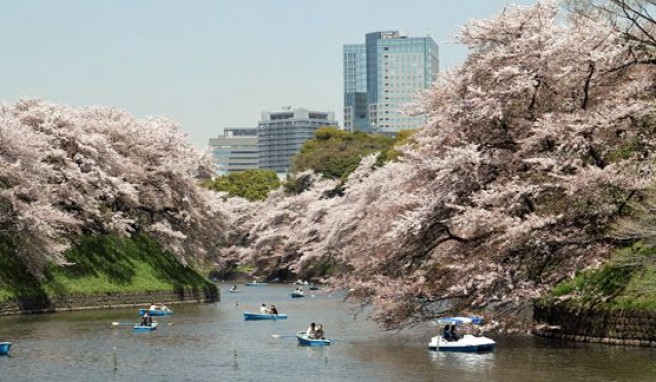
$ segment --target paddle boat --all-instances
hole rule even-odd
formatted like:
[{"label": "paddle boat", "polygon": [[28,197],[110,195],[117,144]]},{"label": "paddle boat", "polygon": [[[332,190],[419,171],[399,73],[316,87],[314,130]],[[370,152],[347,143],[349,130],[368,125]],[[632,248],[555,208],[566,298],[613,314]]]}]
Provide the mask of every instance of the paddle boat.
[{"label": "paddle boat", "polygon": [[268,283],[263,283],[255,281],[247,283],[243,284],[250,287],[259,287],[268,285]]},{"label": "paddle boat", "polygon": [[233,285],[229,290],[230,293],[239,293],[240,291],[236,285]]},{"label": "paddle boat", "polygon": [[287,319],[288,316],[285,314],[277,314],[259,313],[247,312],[243,312],[244,321],[245,320],[276,320]]},{"label": "paddle boat", "polygon": [[309,338],[306,331],[299,331],[296,336],[299,344],[299,345],[306,346],[326,346],[331,344],[331,340],[327,339],[321,339]]},{"label": "paddle boat", "polygon": [[304,293],[303,290],[301,290],[297,289],[291,293],[291,297],[294,298],[300,298],[304,297]]},{"label": "paddle boat", "polygon": [[157,329],[158,325],[157,321],[153,321],[150,325],[144,325],[140,323],[134,325],[132,329],[132,331],[137,332],[149,332]]},{"label": "paddle boat", "polygon": [[442,318],[437,321],[439,325],[444,325],[444,328],[440,335],[434,336],[429,343],[429,349],[439,351],[466,352],[478,352],[493,351],[496,345],[495,341],[481,335],[473,335],[469,334],[459,335],[456,328],[467,325],[470,326],[481,325],[484,321],[479,317],[473,316],[471,317],[450,317]]},{"label": "paddle boat", "polygon": [[146,312],[151,316],[168,316],[173,314],[173,311],[172,311],[167,308],[168,309],[139,309],[139,316],[143,316]]},{"label": "paddle boat", "polygon": [[8,355],[9,352],[11,348],[12,344],[11,342],[0,342],[0,355]]}]

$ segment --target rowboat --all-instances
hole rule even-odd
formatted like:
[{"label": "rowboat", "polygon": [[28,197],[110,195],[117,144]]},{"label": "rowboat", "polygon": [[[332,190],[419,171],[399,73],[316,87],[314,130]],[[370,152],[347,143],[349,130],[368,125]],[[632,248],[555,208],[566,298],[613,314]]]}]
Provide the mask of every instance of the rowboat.
[{"label": "rowboat", "polygon": [[135,332],[149,332],[157,329],[158,323],[154,320],[151,325],[147,325],[137,324],[134,325],[132,330]]},{"label": "rowboat", "polygon": [[299,345],[306,346],[326,346],[331,344],[331,340],[327,339],[319,339],[309,338],[306,332],[305,331],[301,331],[296,334],[298,341]]},{"label": "rowboat", "polygon": [[230,289],[229,292],[232,293],[239,293],[242,292],[238,289]]},{"label": "rowboat", "polygon": [[11,342],[0,342],[0,355],[8,355],[9,352],[11,348],[12,344]]},{"label": "rowboat", "polygon": [[496,345],[495,341],[481,335],[477,335],[465,334],[461,336],[453,332],[455,328],[464,325],[481,325],[483,320],[479,317],[474,316],[470,317],[450,317],[439,319],[437,324],[446,325],[441,334],[433,337],[429,343],[429,350],[460,352],[480,352],[493,351]]},{"label": "rowboat", "polygon": [[292,292],[291,295],[292,298],[300,298],[304,297],[304,294],[301,292]]},{"label": "rowboat", "polygon": [[285,314],[279,314],[275,315],[273,314],[261,313],[243,312],[243,316],[245,320],[274,320],[287,319],[288,316]]},{"label": "rowboat", "polygon": [[143,316],[147,311],[150,316],[165,316],[172,315],[174,311],[169,310],[165,310],[157,309],[158,310],[150,309],[139,309],[139,316]]},{"label": "rowboat", "polygon": [[317,286],[313,284],[312,283],[309,287],[309,290],[317,290],[319,289],[318,286]]},{"label": "rowboat", "polygon": [[248,282],[250,283],[246,283],[243,285],[254,287],[256,287],[265,286],[269,284],[267,283],[253,282]]}]

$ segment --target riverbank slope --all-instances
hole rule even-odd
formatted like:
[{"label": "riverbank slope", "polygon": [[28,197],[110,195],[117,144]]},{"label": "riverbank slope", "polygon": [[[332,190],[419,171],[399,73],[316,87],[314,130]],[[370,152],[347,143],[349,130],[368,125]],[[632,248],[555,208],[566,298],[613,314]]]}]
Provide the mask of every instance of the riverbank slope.
[{"label": "riverbank slope", "polygon": [[110,235],[94,235],[80,238],[65,255],[69,265],[48,268],[43,277],[38,278],[28,271],[27,265],[11,245],[9,240],[0,240],[0,294],[0,314],[14,314],[48,312],[63,310],[106,308],[148,304],[154,301],[170,304],[188,302],[217,302],[220,296],[217,287],[192,267],[183,266],[168,252],[163,250],[158,243],[144,235],[137,235],[131,238],[121,238]]},{"label": "riverbank slope", "polygon": [[629,247],[619,250],[609,262],[599,269],[580,272],[574,277],[555,286],[550,294],[537,301],[534,313],[534,319],[538,325],[532,332],[541,336],[583,342],[597,342],[613,344],[648,346],[656,347],[656,247],[637,243]]}]

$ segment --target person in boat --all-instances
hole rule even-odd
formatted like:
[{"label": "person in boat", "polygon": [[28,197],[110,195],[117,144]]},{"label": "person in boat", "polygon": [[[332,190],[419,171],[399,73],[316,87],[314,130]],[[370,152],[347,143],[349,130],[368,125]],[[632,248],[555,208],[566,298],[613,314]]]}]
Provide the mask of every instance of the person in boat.
[{"label": "person in boat", "polygon": [[450,325],[446,324],[444,328],[442,334],[442,338],[447,341],[453,341],[453,332]]},{"label": "person in boat", "polygon": [[272,304],[269,308],[269,313],[273,315],[278,315],[278,311],[275,305]]},{"label": "person in boat", "polygon": [[264,314],[270,314],[269,310],[266,305],[264,302],[260,308],[260,312]]},{"label": "person in boat", "polygon": [[147,311],[143,316],[142,319],[141,326],[151,326],[152,324],[152,318]]},{"label": "person in boat", "polygon": [[236,284],[233,284],[233,286],[231,288],[232,291],[236,291],[238,289]]},{"label": "person in boat", "polygon": [[318,339],[325,339],[325,335],[322,324],[317,324],[315,328],[315,338]]},{"label": "person in boat", "polygon": [[159,303],[151,303],[150,308],[149,306],[149,311],[169,311],[169,308],[164,305],[165,304]]},{"label": "person in boat", "polygon": [[306,332],[308,337],[309,338],[313,339],[316,338],[316,325],[313,321],[313,323],[311,323]]},{"label": "person in boat", "polygon": [[458,332],[457,327],[455,324],[451,326],[452,341],[458,341],[463,336]]}]

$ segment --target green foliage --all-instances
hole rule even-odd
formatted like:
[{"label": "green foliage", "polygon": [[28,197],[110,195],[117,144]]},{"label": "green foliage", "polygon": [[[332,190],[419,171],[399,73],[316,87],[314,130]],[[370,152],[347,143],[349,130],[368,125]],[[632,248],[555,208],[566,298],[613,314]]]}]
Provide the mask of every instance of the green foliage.
[{"label": "green foliage", "polygon": [[307,175],[300,176],[290,175],[287,179],[287,181],[283,184],[285,192],[288,194],[299,194],[307,190],[311,187],[312,183],[311,181],[311,177]]},{"label": "green foliage", "polygon": [[[324,127],[315,131],[315,138],[306,142],[301,149],[300,153],[292,159],[291,174],[283,185],[286,193],[293,194],[299,194],[311,187],[311,180],[309,176],[296,176],[295,173],[311,170],[329,179],[340,179],[344,181],[359,165],[362,157],[378,151],[379,155],[376,162],[376,166],[381,166],[388,161],[395,160],[402,154],[395,149],[401,145],[411,143],[414,130],[404,130],[399,132],[395,138],[381,135],[375,135],[358,132],[349,133],[334,127]],[[324,196],[331,197],[343,194],[344,190],[343,184],[339,184],[336,188]]]},{"label": "green foliage", "polygon": [[42,286],[41,281],[34,276],[28,269],[23,259],[17,253],[10,237],[0,234],[0,301],[19,296],[45,296],[46,293]]},{"label": "green foliage", "polygon": [[158,243],[144,235],[140,235],[130,238],[121,238],[109,235],[82,236],[75,246],[68,250],[64,256],[71,265],[61,267],[52,265],[46,273],[44,280],[38,280],[30,275],[23,263],[13,252],[8,240],[0,240],[0,260],[3,265],[0,269],[0,301],[12,297],[28,297],[119,292],[137,292],[167,290],[188,287],[198,288],[209,287],[213,285],[195,270],[180,264],[172,254],[164,250]]},{"label": "green foliage", "polygon": [[362,157],[377,152],[387,153],[394,146],[395,140],[387,136],[366,134],[361,132],[346,132],[334,127],[319,128],[315,133],[315,138],[305,143],[299,154],[292,159],[291,173],[296,173],[310,170],[322,174],[325,178],[334,179],[346,179],[358,166]]},{"label": "green foliage", "polygon": [[207,187],[216,191],[227,192],[229,196],[238,196],[253,201],[266,199],[270,191],[274,190],[280,187],[281,183],[275,171],[259,169],[250,169],[252,170],[241,171],[218,177],[213,180],[206,183]]},{"label": "green foliage", "polygon": [[329,126],[327,127],[323,127],[316,130],[314,135],[316,140],[324,141],[335,138],[336,139],[342,139],[348,136],[348,133],[338,128]]},{"label": "green foliage", "polygon": [[631,246],[618,251],[615,257],[607,264],[600,269],[581,272],[574,278],[556,285],[548,295],[540,302],[548,302],[560,297],[568,296],[568,303],[587,306],[595,306],[616,309],[639,309],[656,310],[656,248],[637,243]]}]

